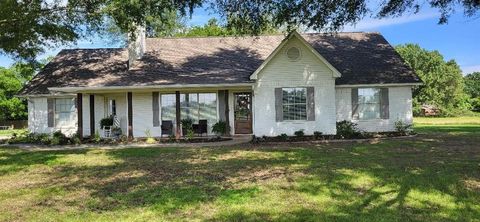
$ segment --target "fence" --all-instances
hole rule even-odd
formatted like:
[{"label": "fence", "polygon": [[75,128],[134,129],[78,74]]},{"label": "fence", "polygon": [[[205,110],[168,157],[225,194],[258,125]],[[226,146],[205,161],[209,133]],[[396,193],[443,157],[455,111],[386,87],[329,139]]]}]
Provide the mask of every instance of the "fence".
[{"label": "fence", "polygon": [[23,129],[28,127],[28,120],[0,120],[0,126],[6,126],[10,127],[14,129]]}]

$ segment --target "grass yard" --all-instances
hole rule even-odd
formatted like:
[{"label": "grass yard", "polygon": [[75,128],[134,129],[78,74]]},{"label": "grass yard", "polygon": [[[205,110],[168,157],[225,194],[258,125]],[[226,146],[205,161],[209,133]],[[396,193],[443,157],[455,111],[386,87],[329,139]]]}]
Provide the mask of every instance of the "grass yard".
[{"label": "grass yard", "polygon": [[0,148],[0,221],[141,221],[187,220],[208,221],[456,221],[480,221],[480,124],[462,124],[436,125],[430,119],[417,125],[418,137],[366,143],[344,143],[292,145],[249,145],[219,148],[139,148],[115,150],[81,150],[29,152],[11,148]]},{"label": "grass yard", "polygon": [[19,133],[25,131],[22,129],[15,129],[13,130],[0,130],[0,137],[3,136],[12,136],[13,133]]}]

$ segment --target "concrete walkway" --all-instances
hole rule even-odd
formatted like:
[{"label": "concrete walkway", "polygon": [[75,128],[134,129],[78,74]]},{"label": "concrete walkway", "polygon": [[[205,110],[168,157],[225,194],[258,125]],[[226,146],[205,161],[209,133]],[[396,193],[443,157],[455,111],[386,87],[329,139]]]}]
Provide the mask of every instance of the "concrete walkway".
[{"label": "concrete walkway", "polygon": [[4,144],[0,145],[0,147],[11,147],[18,148],[31,151],[42,151],[65,150],[88,149],[113,149],[136,148],[173,147],[208,147],[229,146],[242,144],[246,143],[251,142],[252,136],[250,135],[240,136],[236,136],[232,137],[232,140],[222,141],[216,142],[194,143],[168,143],[146,144],[135,143],[127,144],[112,145],[94,144],[70,145],[47,146],[43,145],[27,144]]}]

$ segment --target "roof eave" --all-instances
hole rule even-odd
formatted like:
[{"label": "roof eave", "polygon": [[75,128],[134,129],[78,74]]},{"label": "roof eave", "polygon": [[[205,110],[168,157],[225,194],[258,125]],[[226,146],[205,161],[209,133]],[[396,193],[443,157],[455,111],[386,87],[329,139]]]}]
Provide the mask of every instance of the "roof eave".
[{"label": "roof eave", "polygon": [[53,92],[74,93],[84,91],[93,91],[100,90],[104,91],[113,90],[117,91],[120,90],[138,90],[153,89],[151,90],[160,89],[165,89],[188,88],[214,88],[237,87],[249,87],[253,85],[253,83],[223,83],[218,84],[182,84],[160,85],[136,86],[106,86],[84,87],[51,87],[47,89]]}]

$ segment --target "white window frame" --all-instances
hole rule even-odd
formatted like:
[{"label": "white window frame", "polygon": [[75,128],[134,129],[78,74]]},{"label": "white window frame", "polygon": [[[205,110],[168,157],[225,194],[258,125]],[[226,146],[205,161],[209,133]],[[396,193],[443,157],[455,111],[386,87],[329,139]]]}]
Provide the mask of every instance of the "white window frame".
[{"label": "white window frame", "polygon": [[[282,105],[283,121],[289,122],[294,121],[307,121],[308,117],[307,116],[307,111],[308,107],[307,102],[307,87],[285,87],[283,88],[282,89]],[[299,90],[304,90],[305,102],[301,102],[285,103],[284,91],[288,89],[292,89],[296,91]],[[306,107],[305,108],[304,118],[299,118],[289,119],[285,118],[287,117],[285,110],[285,106],[298,106],[302,105]],[[296,114],[293,116],[302,116]]]},{"label": "white window frame", "polygon": [[[364,121],[381,119],[381,88],[375,87],[365,87],[363,88],[358,88],[357,104],[358,108],[357,113],[359,122],[360,121]],[[366,118],[362,116],[364,116],[360,109],[361,105],[374,106],[372,105],[379,106],[375,109],[379,111],[378,112],[375,117],[371,118]],[[362,97],[366,97],[360,93],[365,90],[372,90],[376,91],[376,95],[378,95],[374,97],[378,100],[374,102],[362,102]]]},{"label": "white window frame", "polygon": [[[54,101],[54,124],[55,128],[68,127],[76,124],[69,121],[72,120],[72,115],[75,115],[76,109],[76,103],[74,98],[55,98]],[[61,114],[67,114],[68,113],[70,118],[66,121],[61,121],[60,118]],[[71,105],[70,109],[69,111],[65,110],[59,111],[60,110],[58,106],[62,106],[62,105],[66,107]],[[72,103],[73,104],[66,103],[62,103],[58,104],[56,103],[60,101],[71,101]],[[64,125],[59,123],[64,122]]]}]

